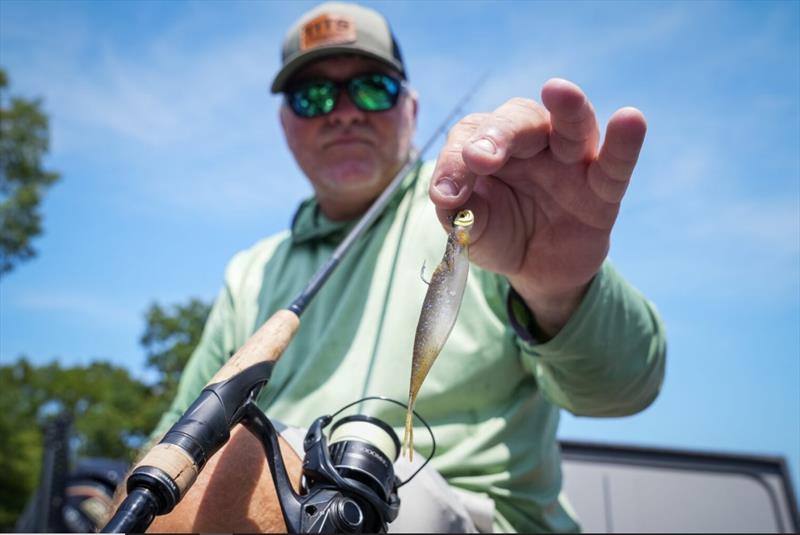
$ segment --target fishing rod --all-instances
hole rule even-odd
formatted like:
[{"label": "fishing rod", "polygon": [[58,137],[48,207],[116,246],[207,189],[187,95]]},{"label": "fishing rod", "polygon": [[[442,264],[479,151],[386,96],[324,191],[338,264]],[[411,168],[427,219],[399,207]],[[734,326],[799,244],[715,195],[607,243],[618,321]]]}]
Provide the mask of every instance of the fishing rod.
[{"label": "fishing rod", "polygon": [[302,313],[356,241],[363,236],[382,212],[409,172],[420,164],[426,152],[487,78],[488,73],[482,76],[458,102],[418,153],[405,164],[329,258],[317,271],[303,290],[287,307],[274,313],[214,375],[184,414],[134,468],[127,480],[127,496],[103,530],[103,533],[144,532],[156,516],[169,513],[190,488],[207,462],[229,439],[231,429],[245,418],[251,419],[255,398],[270,378],[272,369],[297,332]]}]

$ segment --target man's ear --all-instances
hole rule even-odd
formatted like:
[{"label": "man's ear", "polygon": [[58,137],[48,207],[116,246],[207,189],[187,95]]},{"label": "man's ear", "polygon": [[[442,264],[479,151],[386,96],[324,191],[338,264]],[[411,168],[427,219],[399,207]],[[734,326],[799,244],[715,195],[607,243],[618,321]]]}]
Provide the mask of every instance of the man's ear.
[{"label": "man's ear", "polygon": [[279,120],[285,136],[286,132],[286,114],[291,112],[290,111],[284,101],[279,108],[278,112],[279,116]]},{"label": "man's ear", "polygon": [[412,88],[408,88],[408,97],[411,101],[412,105],[412,116],[416,121],[418,114],[418,93]]}]

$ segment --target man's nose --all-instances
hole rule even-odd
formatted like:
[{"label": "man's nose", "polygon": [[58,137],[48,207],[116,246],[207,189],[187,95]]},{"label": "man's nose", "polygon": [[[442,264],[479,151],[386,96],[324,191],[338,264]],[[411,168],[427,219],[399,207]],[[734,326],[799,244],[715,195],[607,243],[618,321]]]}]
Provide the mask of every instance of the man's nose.
[{"label": "man's nose", "polygon": [[346,126],[365,121],[365,112],[355,106],[347,92],[343,91],[339,95],[336,105],[333,111],[327,115],[328,120],[333,124],[340,124]]}]

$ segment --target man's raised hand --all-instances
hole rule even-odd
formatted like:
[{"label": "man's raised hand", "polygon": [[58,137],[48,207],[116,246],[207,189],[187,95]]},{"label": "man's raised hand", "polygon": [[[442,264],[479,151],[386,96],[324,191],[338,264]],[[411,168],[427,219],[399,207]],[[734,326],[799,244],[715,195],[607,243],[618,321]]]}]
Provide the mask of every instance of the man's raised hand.
[{"label": "man's raised hand", "polygon": [[448,228],[451,215],[460,207],[470,208],[476,216],[470,255],[477,265],[505,276],[530,307],[545,334],[554,335],[566,322],[577,307],[589,283],[600,267],[608,251],[611,231],[645,137],[646,122],[642,113],[634,108],[623,108],[614,113],[607,124],[604,142],[599,146],[599,129],[593,107],[583,91],[573,83],[560,79],[551,79],[543,86],[541,97],[543,105],[532,100],[513,98],[491,113],[468,115],[453,127],[439,156],[431,182],[430,195],[442,224]]}]

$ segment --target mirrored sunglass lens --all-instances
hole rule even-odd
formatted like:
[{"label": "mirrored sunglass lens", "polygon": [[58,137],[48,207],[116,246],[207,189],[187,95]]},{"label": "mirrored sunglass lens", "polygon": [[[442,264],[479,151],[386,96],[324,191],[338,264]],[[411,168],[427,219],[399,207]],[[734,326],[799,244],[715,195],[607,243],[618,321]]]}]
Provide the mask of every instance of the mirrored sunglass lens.
[{"label": "mirrored sunglass lens", "polygon": [[355,77],[349,84],[349,93],[355,104],[366,111],[380,111],[387,110],[395,105],[399,91],[399,83],[395,80],[387,76],[378,74]]},{"label": "mirrored sunglass lens", "polygon": [[299,115],[305,117],[313,117],[329,113],[334,108],[336,100],[336,89],[334,85],[330,83],[316,83],[303,86],[289,92],[289,102],[292,109]]}]

